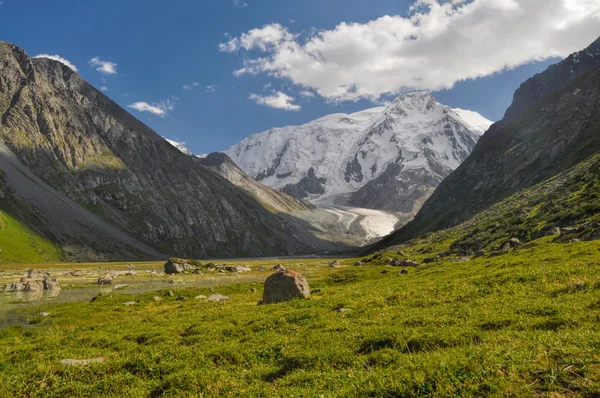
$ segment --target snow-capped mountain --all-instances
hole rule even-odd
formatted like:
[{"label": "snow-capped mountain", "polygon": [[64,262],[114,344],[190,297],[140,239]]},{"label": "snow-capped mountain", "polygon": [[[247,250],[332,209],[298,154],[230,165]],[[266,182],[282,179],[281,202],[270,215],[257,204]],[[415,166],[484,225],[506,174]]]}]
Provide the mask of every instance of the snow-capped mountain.
[{"label": "snow-capped mountain", "polygon": [[452,108],[438,103],[429,93],[411,93],[398,96],[389,106],[374,108],[351,114],[332,114],[303,125],[277,128],[251,136],[235,145],[226,152],[242,170],[262,183],[302,199],[308,199],[316,204],[327,205],[335,204],[407,213],[415,212],[441,181],[464,161],[474,147],[478,139],[492,123],[475,112]]},{"label": "snow-capped mountain", "polygon": [[190,156],[193,156],[193,153],[185,147],[183,143],[182,143],[165,138],[166,141],[173,146],[183,153]]}]

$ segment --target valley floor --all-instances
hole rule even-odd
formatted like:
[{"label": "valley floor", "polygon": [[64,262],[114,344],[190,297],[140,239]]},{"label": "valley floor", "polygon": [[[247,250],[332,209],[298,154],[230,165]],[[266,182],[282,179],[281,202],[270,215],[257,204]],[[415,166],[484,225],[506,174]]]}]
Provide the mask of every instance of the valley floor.
[{"label": "valley floor", "polygon": [[[273,271],[258,271],[259,266],[271,267],[276,261],[243,262],[254,270],[240,275],[189,275],[178,277],[152,277],[177,282],[150,292],[136,287],[152,279],[145,273],[161,264],[136,264],[137,276],[118,276],[116,282],[131,285],[118,291],[109,290],[92,301],[60,303],[44,302],[23,307],[24,320],[0,330],[0,396],[129,396],[133,397],[184,396],[322,396],[327,397],[378,396],[597,396],[600,392],[600,242],[558,244],[542,237],[538,246],[498,256],[459,261],[450,259],[409,269],[408,274],[400,276],[400,269],[384,265],[398,253],[383,253],[362,266],[352,266],[356,260],[342,260],[342,268],[330,268],[324,259],[287,260],[284,265],[306,276],[312,289],[318,289],[310,299],[272,305],[257,305],[263,295],[261,282]],[[420,262],[430,254],[427,247],[416,245],[402,249],[407,256]],[[126,270],[126,264],[76,265],[89,274],[109,269]],[[2,266],[2,282],[21,277],[25,268]],[[81,281],[63,280],[63,290],[86,289],[94,276]],[[194,298],[215,292],[230,296],[230,300],[218,303]],[[5,295],[1,307],[23,304],[19,298]],[[51,265],[58,277],[73,265]],[[86,364],[68,360],[93,360]]]}]

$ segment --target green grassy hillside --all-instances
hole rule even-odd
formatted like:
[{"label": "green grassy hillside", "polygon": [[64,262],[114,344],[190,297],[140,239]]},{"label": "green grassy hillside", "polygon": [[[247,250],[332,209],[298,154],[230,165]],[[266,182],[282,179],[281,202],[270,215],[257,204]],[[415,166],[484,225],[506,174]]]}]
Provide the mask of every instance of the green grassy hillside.
[{"label": "green grassy hillside", "polygon": [[[539,246],[492,258],[480,258],[466,262],[443,261],[410,269],[407,275],[397,276],[399,269],[377,265],[351,266],[354,260],[343,261],[345,268],[335,270],[315,261],[292,267],[307,276],[313,289],[322,289],[307,300],[258,307],[263,285],[247,283],[216,288],[218,292],[232,297],[224,305],[193,299],[198,294],[210,295],[209,289],[175,289],[172,297],[165,291],[140,295],[114,294],[101,296],[92,302],[42,306],[29,310],[33,327],[14,326],[0,331],[0,396],[151,396],[260,396],[389,397],[412,396],[595,396],[600,393],[600,338],[596,330],[600,320],[600,242],[552,243],[548,237],[538,240]],[[103,358],[101,362],[79,367],[62,366],[61,359]],[[423,246],[416,245],[405,249],[407,257],[420,257]],[[39,311],[51,312],[50,317],[36,317]],[[134,300],[137,304],[125,307],[124,303]]]}]

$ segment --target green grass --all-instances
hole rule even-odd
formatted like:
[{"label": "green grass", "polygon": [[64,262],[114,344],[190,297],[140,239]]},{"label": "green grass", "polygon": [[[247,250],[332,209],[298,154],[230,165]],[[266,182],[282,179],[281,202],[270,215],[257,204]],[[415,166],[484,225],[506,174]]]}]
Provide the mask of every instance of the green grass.
[{"label": "green grass", "polygon": [[[193,299],[198,294],[210,295],[208,289],[177,289],[173,298],[164,291],[133,296],[124,294],[103,295],[92,302],[42,306],[28,310],[34,325],[13,327],[0,331],[0,396],[130,396],[134,397],[237,396],[312,396],[337,397],[360,396],[389,397],[412,396],[597,396],[600,392],[600,266],[599,242],[553,243],[543,238],[539,246],[501,256],[462,262],[443,261],[410,269],[408,276],[396,276],[400,269],[374,265],[333,269],[312,260],[293,267],[308,276],[311,287],[323,290],[304,301],[258,306],[263,286],[245,283],[216,288],[217,292],[231,296],[229,303],[217,304]],[[58,361],[68,358],[81,359],[103,357],[106,361],[82,367],[66,367]],[[423,257],[424,246],[416,245],[403,249],[410,258]],[[51,312],[48,318],[35,317],[41,311]],[[341,314],[334,310],[343,307],[352,310]],[[139,302],[133,306],[122,305],[131,300]],[[152,300],[156,294],[165,300]],[[187,299],[177,301],[179,294]]]},{"label": "green grass", "polygon": [[62,261],[62,255],[60,250],[56,245],[39,234],[18,220],[4,212],[0,211],[0,262],[5,263],[30,263],[57,262]]}]

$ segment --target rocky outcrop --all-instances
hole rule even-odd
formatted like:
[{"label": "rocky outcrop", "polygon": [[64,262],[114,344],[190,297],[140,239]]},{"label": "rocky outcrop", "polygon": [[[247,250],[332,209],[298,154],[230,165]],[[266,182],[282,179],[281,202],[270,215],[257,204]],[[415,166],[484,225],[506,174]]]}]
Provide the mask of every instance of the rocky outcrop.
[{"label": "rocky outcrop", "polygon": [[310,288],[305,278],[296,272],[288,271],[281,271],[272,275],[265,281],[263,297],[263,303],[267,304],[293,300],[299,298],[306,298],[310,296]]}]

